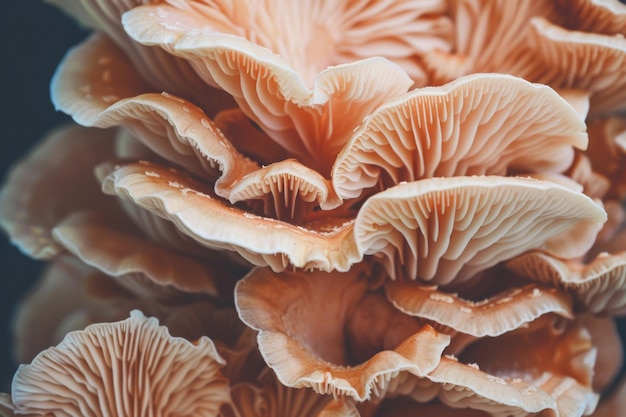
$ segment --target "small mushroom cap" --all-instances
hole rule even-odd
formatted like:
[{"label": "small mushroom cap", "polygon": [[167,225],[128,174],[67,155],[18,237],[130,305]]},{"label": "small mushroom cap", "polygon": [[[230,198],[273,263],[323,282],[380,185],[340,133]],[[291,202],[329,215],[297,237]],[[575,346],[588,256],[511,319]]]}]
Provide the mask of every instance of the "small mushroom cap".
[{"label": "small mushroom cap", "polygon": [[269,217],[295,221],[305,214],[313,212],[314,208],[328,209],[339,205],[337,198],[327,180],[315,171],[292,159],[288,159],[265,166],[245,176],[234,185],[229,195],[230,202],[234,204],[241,201],[256,200],[261,200],[263,204],[263,213]]},{"label": "small mushroom cap", "polygon": [[513,288],[479,302],[461,299],[458,295],[439,291],[432,287],[420,286],[410,282],[390,282],[385,285],[386,295],[393,305],[406,314],[434,321],[460,332],[478,337],[502,335],[523,326],[545,314],[552,313],[572,318],[571,301],[566,295],[551,288],[529,285],[519,288]]},{"label": "small mushroom cap", "polygon": [[[520,178],[490,176],[486,177],[468,177],[434,178],[398,185],[375,195],[367,200],[358,213],[354,228],[355,239],[360,252],[373,255],[380,259],[392,278],[406,277],[427,281],[436,285],[448,285],[465,281],[478,272],[530,249],[545,246],[562,253],[580,250],[580,241],[560,238],[572,230],[591,228],[597,231],[607,218],[603,208],[586,196],[550,182]],[[592,241],[582,249],[586,252]]]},{"label": "small mushroom cap", "polygon": [[507,262],[506,266],[516,273],[531,280],[559,288],[571,294],[574,299],[576,310],[601,315],[626,315],[626,251],[613,254],[601,253],[594,260],[587,264],[575,259],[562,259],[540,251],[530,251]]},{"label": "small mushroom cap", "polygon": [[111,212],[115,207],[115,200],[105,196],[100,191],[93,173],[94,167],[102,161],[113,157],[113,131],[90,129],[74,126],[66,126],[53,131],[23,160],[12,169],[0,193],[0,226],[8,233],[14,244],[27,254],[38,259],[50,259],[64,250],[51,236],[51,229],[68,214],[78,209],[96,208]]},{"label": "small mushroom cap", "polygon": [[223,362],[210,339],[204,337],[193,343],[184,339],[171,337],[166,328],[158,325],[158,321],[153,318],[147,319],[140,311],[133,311],[128,319],[121,322],[91,325],[84,330],[69,333],[59,345],[42,352],[28,365],[21,365],[15,375],[12,384],[12,396],[16,413],[24,414],[33,413],[61,416],[77,416],[120,415],[135,416],[146,415],[165,416],[174,414],[184,416],[214,416],[222,405],[230,400],[228,383],[219,370]]},{"label": "small mushroom cap", "polygon": [[265,360],[283,384],[293,388],[309,387],[321,394],[351,397],[358,401],[363,401],[384,396],[388,388],[415,376],[423,376],[436,367],[444,348],[449,344],[449,337],[439,333],[429,326],[425,326],[392,350],[381,351],[358,365],[351,364],[346,339],[346,325],[354,305],[362,298],[367,288],[361,267],[355,267],[347,273],[302,272],[277,274],[267,269],[257,268],[237,284],[235,295],[235,302],[241,318],[246,324],[259,331],[258,339],[259,349]]},{"label": "small mushroom cap", "polygon": [[87,264],[112,277],[117,277],[120,284],[142,298],[181,298],[184,293],[199,293],[217,296],[216,280],[232,278],[227,270],[218,266],[211,266],[189,256],[174,252],[147,239],[131,225],[116,221],[100,212],[77,212],[69,216],[52,230],[55,239],[69,251]]}]

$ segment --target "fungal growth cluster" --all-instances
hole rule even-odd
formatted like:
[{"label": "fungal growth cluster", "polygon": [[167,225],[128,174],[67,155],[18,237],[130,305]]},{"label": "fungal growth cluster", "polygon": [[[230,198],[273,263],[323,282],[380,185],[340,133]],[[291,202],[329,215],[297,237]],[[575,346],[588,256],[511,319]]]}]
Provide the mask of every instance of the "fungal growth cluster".
[{"label": "fungal growth cluster", "polygon": [[68,52],[52,78],[52,101],[76,123],[56,129],[16,166],[0,192],[0,225],[25,254],[50,262],[34,291],[23,301],[15,319],[15,354],[21,363],[9,392],[0,397],[1,416],[130,416],[315,417],[488,416],[615,417],[625,410],[624,382],[617,381],[623,353],[614,318],[626,313],[626,6],[614,0],[301,0],[49,0],[93,32],[85,41]]}]

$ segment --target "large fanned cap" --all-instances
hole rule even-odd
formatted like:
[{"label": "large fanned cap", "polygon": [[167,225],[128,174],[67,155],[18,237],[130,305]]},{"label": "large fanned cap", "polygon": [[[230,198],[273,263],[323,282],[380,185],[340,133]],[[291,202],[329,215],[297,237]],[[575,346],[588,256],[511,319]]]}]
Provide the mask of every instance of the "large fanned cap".
[{"label": "large fanned cap", "polygon": [[82,331],[70,332],[59,345],[42,352],[28,365],[21,365],[15,375],[12,385],[12,399],[17,413],[74,417],[79,415],[84,416],[120,415],[129,416],[166,416],[175,414],[182,416],[214,416],[222,404],[229,402],[229,389],[227,381],[218,370],[224,364],[210,339],[204,337],[193,343],[184,339],[171,337],[165,327],[159,326],[157,319],[145,317],[140,311],[133,311],[129,318],[121,322],[94,324]]},{"label": "large fanned cap", "polygon": [[549,87],[530,83],[520,78],[502,74],[477,74],[461,78],[444,86],[416,89],[383,105],[366,118],[354,133],[333,166],[333,186],[342,198],[358,198],[366,189],[377,186],[388,187],[402,182],[441,176],[486,175],[504,175],[514,173],[561,172],[568,168],[574,156],[574,148],[584,149],[588,146],[585,122],[568,103]]},{"label": "large fanned cap", "polygon": [[277,274],[267,269],[255,269],[236,286],[235,300],[241,319],[250,326],[259,331],[258,341],[261,354],[283,384],[294,388],[309,387],[321,394],[351,397],[358,401],[384,396],[388,388],[408,378],[426,375],[438,364],[443,350],[449,343],[449,337],[439,333],[429,326],[425,326],[392,349],[380,351],[360,364],[351,364],[348,348],[346,324],[354,307],[364,295],[368,286],[362,267],[355,267],[347,273],[302,272]]},{"label": "large fanned cap", "polygon": [[573,246],[578,250],[579,242],[561,238],[574,229],[594,227],[607,220],[603,208],[584,195],[550,182],[512,177],[468,177],[435,178],[397,185],[368,199],[358,213],[354,227],[355,240],[360,253],[375,255],[382,261],[391,277],[407,277],[442,285],[463,282],[478,272],[530,249],[549,245],[554,251],[570,252]]},{"label": "large fanned cap", "polygon": [[[110,41],[100,36],[94,36],[71,52],[57,71],[52,87],[54,99],[58,107],[72,115],[77,122],[90,126],[102,127],[125,126],[146,146],[159,156],[200,176],[215,181],[215,192],[232,203],[253,200],[261,200],[263,213],[281,219],[299,220],[301,212],[309,212],[319,205],[323,208],[338,206],[334,192],[322,175],[297,161],[289,159],[283,161],[271,160],[272,164],[262,168],[242,155],[200,108],[181,98],[167,94],[143,93],[144,89],[137,80],[133,69]],[[270,140],[251,125],[250,120],[239,120],[245,132],[256,131],[256,136],[245,138],[246,143],[258,140],[265,142]],[[232,121],[227,123],[222,116],[220,123],[228,132],[233,130]],[[106,64],[95,64],[102,55],[110,57]],[[249,143],[243,149],[255,148]],[[241,144],[244,139],[238,137],[237,143]],[[126,82],[113,82],[120,79]]]}]

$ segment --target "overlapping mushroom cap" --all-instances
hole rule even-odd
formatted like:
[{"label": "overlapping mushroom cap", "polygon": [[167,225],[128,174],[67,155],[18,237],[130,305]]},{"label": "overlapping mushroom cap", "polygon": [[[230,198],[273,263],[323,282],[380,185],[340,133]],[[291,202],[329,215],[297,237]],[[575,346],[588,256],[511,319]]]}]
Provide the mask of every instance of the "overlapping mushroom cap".
[{"label": "overlapping mushroom cap", "polygon": [[[20,308],[16,322],[18,355],[25,362],[72,330],[77,330],[17,373],[7,411],[26,412],[42,405],[27,393],[57,391],[35,375],[51,371],[72,374],[75,361],[92,363],[91,333],[114,328],[116,352],[136,352],[152,330],[185,352],[179,363],[159,354],[134,377],[148,382],[154,363],[161,382],[178,381],[178,369],[188,370],[198,380],[220,386],[222,401],[189,413],[230,416],[275,415],[339,416],[402,415],[403,410],[473,416],[579,416],[593,413],[599,396],[615,379],[622,349],[611,316],[623,315],[625,290],[624,125],[623,64],[626,9],[618,3],[580,0],[569,6],[559,1],[521,2],[455,0],[306,2],[174,0],[149,2],[136,0],[51,0],[95,32],[68,53],[55,74],[51,87],[53,103],[84,127],[67,127],[53,133],[13,171],[0,195],[0,223],[14,241],[31,256],[52,261],[39,286]],[[144,403],[114,399],[127,368],[106,362],[98,377],[83,379],[103,388],[97,401],[86,388],[83,406],[71,411],[64,395],[48,403],[70,415],[100,408],[139,412],[146,407],[174,407],[160,393],[146,394]],[[191,340],[213,338],[223,374],[191,369],[198,345],[160,334],[166,331],[137,313],[119,324],[87,324],[120,320],[135,308],[160,319],[172,334]],[[36,319],[47,306],[45,324]],[[212,393],[201,387],[198,398]]]}]

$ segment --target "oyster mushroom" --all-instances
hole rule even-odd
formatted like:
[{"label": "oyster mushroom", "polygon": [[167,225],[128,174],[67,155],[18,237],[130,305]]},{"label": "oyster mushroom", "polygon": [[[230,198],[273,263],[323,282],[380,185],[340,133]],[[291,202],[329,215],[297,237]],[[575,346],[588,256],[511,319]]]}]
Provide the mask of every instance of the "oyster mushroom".
[{"label": "oyster mushroom", "polygon": [[[135,42],[125,33],[122,26],[121,17],[126,11],[146,3],[146,0],[115,0],[111,1],[91,0],[82,0],[71,2],[59,0],[46,0],[50,3],[64,11],[85,26],[99,32],[103,33],[114,42],[118,51],[132,61],[133,66],[137,68],[149,85],[192,100],[202,106],[203,110],[212,115],[221,109],[230,107],[234,104],[231,98],[221,90],[209,86],[200,79],[185,60],[175,58],[160,49],[146,47]],[[109,61],[117,58],[115,54],[103,54],[98,56],[94,62],[101,66],[103,81],[110,80],[110,75],[102,66],[107,65]]]},{"label": "oyster mushroom", "polygon": [[562,259],[537,251],[531,251],[507,262],[507,267],[519,274],[531,280],[559,288],[571,294],[575,301],[575,305],[577,310],[597,314],[622,315],[626,313],[626,252],[622,251],[614,254],[602,253],[589,263],[585,263],[577,259]]},{"label": "oyster mushroom", "polygon": [[44,271],[36,285],[18,307],[13,327],[15,356],[21,364],[31,361],[39,351],[61,342],[65,334],[70,331],[81,330],[91,323],[117,321],[127,317],[130,311],[136,308],[161,316],[171,308],[161,304],[153,299],[138,299],[110,277],[70,256],[64,255],[53,260]]},{"label": "oyster mushroom", "polygon": [[227,382],[219,370],[223,362],[210,339],[203,337],[194,344],[184,339],[170,337],[165,327],[159,326],[156,318],[147,319],[140,311],[133,311],[129,318],[121,322],[91,325],[83,331],[69,333],[60,344],[41,353],[28,365],[21,365],[14,377],[12,387],[12,399],[16,413],[27,414],[44,414],[53,413],[58,416],[117,414],[122,415],[168,415],[172,413],[187,416],[195,415],[208,416],[215,415],[220,406],[229,401],[229,390]]},{"label": "oyster mushroom", "polygon": [[337,158],[332,173],[333,186],[342,198],[357,198],[366,190],[373,187],[384,189],[402,182],[410,182],[427,178],[478,175],[518,175],[534,173],[559,173],[568,168],[574,156],[574,149],[585,149],[588,141],[584,121],[555,91],[543,85],[532,84],[520,78],[502,74],[474,74],[454,81],[443,86],[416,89],[382,105],[362,122]]},{"label": "oyster mushroom", "polygon": [[569,318],[573,318],[569,297],[551,288],[532,285],[510,289],[487,299],[478,302],[462,299],[457,295],[439,291],[435,288],[415,285],[415,283],[390,282],[385,285],[386,295],[394,306],[406,314],[431,320],[463,333],[477,337],[492,336],[498,336],[518,328],[533,321],[544,314],[553,313]]},{"label": "oyster mushroom", "polygon": [[321,394],[329,394],[351,397],[358,401],[362,401],[383,396],[388,389],[404,382],[408,375],[424,376],[438,364],[443,350],[449,343],[449,337],[439,333],[429,326],[421,326],[398,345],[388,350],[383,350],[357,364],[352,364],[346,341],[346,326],[355,307],[367,290],[367,283],[361,267],[356,267],[346,273],[299,273],[278,275],[267,269],[255,269],[236,286],[235,300],[240,317],[246,324],[259,331],[258,338],[259,350],[282,384],[295,388],[308,387]]},{"label": "oyster mushroom", "polygon": [[[102,212],[77,212],[69,216],[53,229],[53,236],[63,247],[89,265],[100,270],[107,275],[117,277],[120,285],[142,298],[163,298],[171,301],[182,297],[184,293],[191,293],[217,296],[217,279],[228,280],[229,275],[234,281],[233,272],[224,266],[210,265],[199,259],[172,251],[145,238],[130,224],[112,221]],[[100,243],[94,245],[95,240]]]},{"label": "oyster mushroom", "polygon": [[22,251],[38,259],[50,259],[62,252],[62,248],[51,235],[51,229],[68,214],[78,209],[98,208],[104,210],[114,210],[115,200],[105,197],[99,190],[93,171],[94,165],[104,159],[113,157],[113,143],[114,130],[90,130],[75,126],[66,126],[52,132],[12,171],[0,193],[0,224]]},{"label": "oyster mushroom", "polygon": [[[379,193],[368,199],[359,212],[353,229],[359,252],[376,256],[383,263],[390,277],[406,277],[440,285],[458,284],[471,278],[474,274],[533,247],[546,247],[560,254],[583,253],[592,245],[601,224],[607,219],[604,210],[585,195],[546,181],[494,176],[482,177],[467,177],[434,178],[398,185]],[[567,239],[568,233],[577,233],[578,239]]]}]

